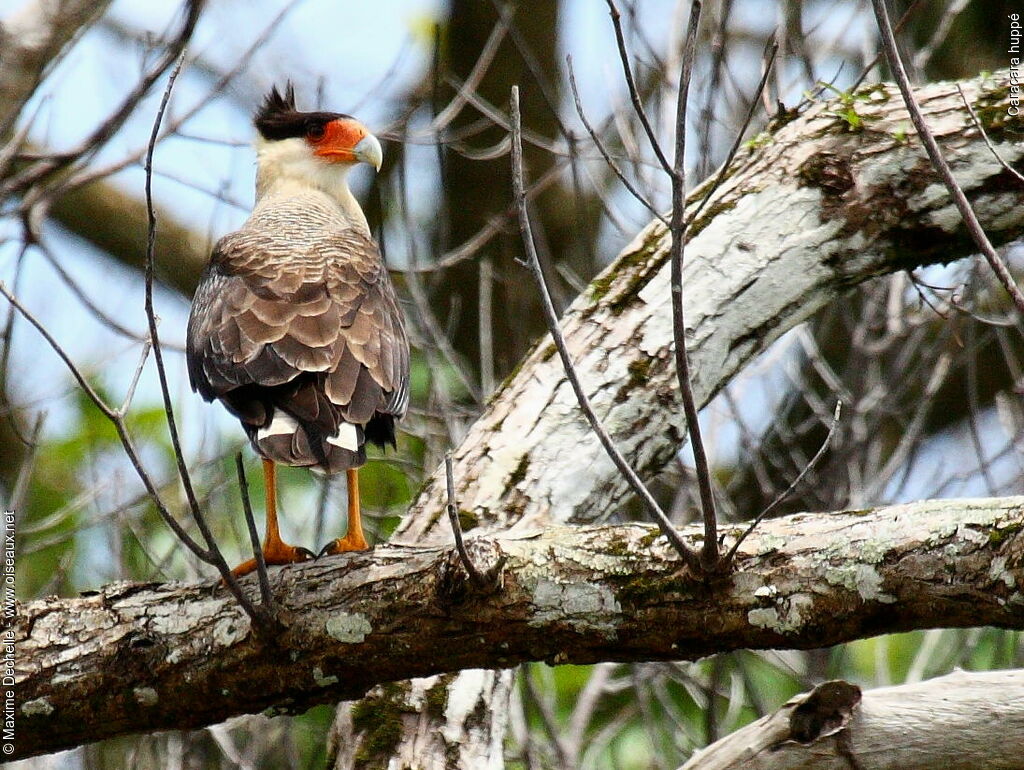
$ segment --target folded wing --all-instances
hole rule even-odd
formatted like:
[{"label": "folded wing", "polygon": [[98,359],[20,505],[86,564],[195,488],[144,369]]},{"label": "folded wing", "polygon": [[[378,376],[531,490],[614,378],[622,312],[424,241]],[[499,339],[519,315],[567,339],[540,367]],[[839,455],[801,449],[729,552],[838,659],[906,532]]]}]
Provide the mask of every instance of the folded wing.
[{"label": "folded wing", "polygon": [[394,443],[394,419],[403,417],[408,405],[408,344],[396,296],[375,243],[358,229],[346,229],[296,249],[297,239],[243,230],[226,236],[218,244],[194,298],[188,329],[187,356],[191,385],[207,400],[219,399],[241,420],[259,454],[281,463],[306,466],[317,465],[331,473],[365,463],[365,438],[379,444]]}]

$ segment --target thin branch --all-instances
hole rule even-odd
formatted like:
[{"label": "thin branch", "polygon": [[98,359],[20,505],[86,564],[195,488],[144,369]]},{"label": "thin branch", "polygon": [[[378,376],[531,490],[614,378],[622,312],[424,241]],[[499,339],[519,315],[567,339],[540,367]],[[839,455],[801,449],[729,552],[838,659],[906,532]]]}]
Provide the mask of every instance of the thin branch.
[{"label": "thin branch", "polygon": [[986,145],[993,155],[1003,168],[1014,176],[1024,184],[1024,174],[1022,174],[1005,161],[996,149],[972,106],[964,93],[961,85],[957,82],[956,87],[963,103]]},{"label": "thin branch", "polygon": [[685,155],[686,119],[687,103],[701,10],[701,2],[693,0],[684,50],[682,73],[680,79],[677,107],[675,158],[671,175],[672,185],[671,245],[670,252],[671,274],[670,278],[673,313],[674,352],[679,388],[694,457],[703,515],[705,535],[701,553],[701,567],[706,572],[713,571],[719,561],[717,537],[717,518],[709,465],[702,439],[696,404],[692,388],[687,354],[682,285],[682,274],[687,226],[685,218],[686,190]]},{"label": "thin branch", "polygon": [[136,342],[148,343],[148,338],[131,330],[117,321],[102,309],[89,297],[81,286],[67,271],[60,263],[42,238],[38,238],[34,244],[44,258],[60,279],[85,308],[90,313],[101,323],[117,334]]},{"label": "thin branch", "polygon": [[135,371],[127,389],[125,397],[120,407],[116,410],[119,416],[122,417],[126,414],[134,397],[138,384],[152,348],[151,343],[147,338],[143,344],[138,363]]},{"label": "thin branch", "polygon": [[[699,121],[700,129],[699,163],[698,178],[702,179],[709,175],[711,158],[711,132],[714,102],[721,92],[721,85],[727,50],[727,38],[733,5],[733,0],[723,0],[718,11],[718,17],[711,43],[711,59],[709,67],[710,76],[704,97],[704,103]],[[761,88],[754,97],[755,102],[760,99]]]},{"label": "thin branch", "polygon": [[921,112],[899,53],[890,20],[883,0],[872,0],[884,52],[912,121],[933,166],[941,177],[962,217],[966,228],[998,279],[1010,296],[1019,313],[1024,317],[1024,294],[1016,284],[1009,270],[986,235],[966,196],[956,180]]},{"label": "thin branch", "polygon": [[527,209],[523,172],[519,98],[518,86],[512,86],[510,106],[512,129],[512,171],[514,194],[526,256],[526,265],[537,282],[546,323],[562,362],[565,374],[575,394],[580,407],[594,432],[598,437],[610,458],[623,476],[653,515],[663,533],[691,570],[700,571],[700,560],[696,552],[684,542],[652,495],[619,451],[597,417],[579,380],[560,329],[535,248]]},{"label": "thin branch", "polygon": [[738,131],[731,147],[713,182],[689,219],[691,222],[696,220],[714,193],[725,179],[735,156],[742,144],[744,136],[761,101],[760,97],[764,92],[775,62],[779,47],[778,42],[773,40],[769,48],[768,58],[761,79],[753,96],[744,120]]},{"label": "thin branch", "polygon": [[447,451],[445,455],[445,466],[447,485],[447,502],[446,509],[452,528],[457,551],[474,585],[482,588],[485,584],[485,580],[473,563],[465,547],[455,499],[453,466],[451,452]]},{"label": "thin branch", "polygon": [[459,114],[467,103],[473,104],[472,98],[494,60],[500,45],[509,29],[515,12],[515,8],[507,7],[499,10],[499,17],[474,64],[473,68],[450,102],[433,120],[427,130],[431,134],[435,134],[449,125]]},{"label": "thin branch", "polygon": [[25,499],[29,488],[29,484],[36,462],[40,445],[40,438],[42,427],[47,416],[46,412],[39,412],[37,416],[28,443],[28,450],[22,462],[9,498],[5,506],[7,510],[16,512],[24,510]]},{"label": "thin branch", "polygon": [[496,386],[495,367],[493,310],[494,306],[493,292],[495,281],[495,274],[492,258],[486,255],[479,262],[478,269],[479,273],[478,278],[479,286],[478,311],[479,323],[478,327],[480,378],[480,390],[485,401],[494,391]]},{"label": "thin branch", "polygon": [[740,546],[766,516],[787,498],[816,466],[830,446],[841,416],[842,401],[837,401],[833,416],[833,420],[827,435],[817,452],[785,490],[758,514],[743,533],[735,542],[724,559],[725,564],[731,564],[734,557]]},{"label": "thin branch", "polygon": [[606,0],[615,33],[617,46],[619,55],[630,96],[634,109],[644,129],[661,166],[670,176],[674,174],[673,168],[661,148],[656,135],[643,107],[643,103],[635,82],[629,60],[629,55],[626,49],[621,23],[620,14],[613,0]]},{"label": "thin branch", "polygon": [[44,326],[10,291],[0,280],[0,292],[11,304],[43,337],[46,342],[64,363],[85,394],[101,413],[111,421],[116,430],[127,455],[162,518],[182,542],[200,559],[209,562],[210,556],[184,529],[170,513],[159,494],[155,485],[143,466],[122,418],[100,397],[68,354]]},{"label": "thin branch", "polygon": [[155,66],[150,69],[123,100],[116,110],[110,115],[73,149],[51,155],[17,175],[5,185],[5,195],[25,190],[47,176],[66,167],[81,157],[96,150],[105,143],[118,131],[153,85],[180,57],[193,33],[203,6],[202,0],[189,0],[185,6],[185,17],[181,28]]},{"label": "thin branch", "polygon": [[[248,66],[252,59],[272,35],[276,31],[282,27],[286,16],[299,4],[301,0],[290,0],[264,27],[263,31],[249,44],[247,48],[235,57],[234,66],[209,87],[206,95],[192,106],[166,123],[159,140],[175,135],[184,138],[190,138],[179,130],[217,97],[230,92],[232,81]],[[55,190],[55,198],[99,179],[107,177],[136,163],[141,163],[146,151],[147,145],[132,151],[119,160],[103,166],[89,166],[78,170]],[[251,143],[247,141],[234,143],[235,146],[249,147]],[[195,65],[191,62],[190,69]]]},{"label": "thin branch", "polygon": [[642,193],[628,180],[615,162],[586,116],[578,91],[573,68],[571,55],[567,55],[566,60],[569,84],[572,92],[577,113],[591,138],[607,165],[615,174],[629,193],[648,210],[651,214],[668,227],[668,222],[664,217]]},{"label": "thin branch", "polygon": [[262,624],[269,620],[266,612],[256,608],[244,594],[219,549],[199,505],[184,458],[178,433],[158,333],[158,322],[153,303],[153,290],[155,267],[156,220],[152,192],[152,162],[163,116],[185,57],[183,49],[177,62],[172,70],[155,118],[145,159],[145,196],[148,226],[145,278],[145,308],[167,423],[179,476],[183,485],[190,511],[207,546],[206,561],[216,567],[226,585],[256,624]]},{"label": "thin branch", "polygon": [[273,606],[273,595],[270,587],[266,564],[254,518],[249,495],[249,491],[241,452],[237,452],[235,459],[236,471],[244,515],[256,565],[261,596],[262,606],[268,608]]}]

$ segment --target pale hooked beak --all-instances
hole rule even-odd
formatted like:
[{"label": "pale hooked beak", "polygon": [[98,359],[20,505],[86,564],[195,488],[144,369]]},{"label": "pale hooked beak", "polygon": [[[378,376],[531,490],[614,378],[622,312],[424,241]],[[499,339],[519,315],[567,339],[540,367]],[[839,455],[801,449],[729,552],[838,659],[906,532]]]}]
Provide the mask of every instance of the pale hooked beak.
[{"label": "pale hooked beak", "polygon": [[357,143],[353,149],[353,155],[358,162],[364,162],[374,166],[375,170],[379,172],[382,164],[383,155],[381,145],[377,138],[371,134],[368,134]]}]

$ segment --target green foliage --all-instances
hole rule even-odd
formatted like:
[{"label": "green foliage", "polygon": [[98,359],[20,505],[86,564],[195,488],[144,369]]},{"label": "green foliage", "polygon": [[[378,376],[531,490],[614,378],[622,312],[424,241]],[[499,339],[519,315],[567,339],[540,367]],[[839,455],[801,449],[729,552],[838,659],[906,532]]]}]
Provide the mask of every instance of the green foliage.
[{"label": "green foliage", "polygon": [[[820,90],[832,92],[838,99],[838,105],[832,109],[832,113],[844,123],[847,131],[854,132],[861,132],[865,127],[864,120],[857,110],[857,104],[888,98],[887,92],[879,86],[873,85],[853,92],[838,89],[831,84],[818,81],[817,85]],[[806,98],[813,101],[815,98],[813,94],[805,93]]]}]

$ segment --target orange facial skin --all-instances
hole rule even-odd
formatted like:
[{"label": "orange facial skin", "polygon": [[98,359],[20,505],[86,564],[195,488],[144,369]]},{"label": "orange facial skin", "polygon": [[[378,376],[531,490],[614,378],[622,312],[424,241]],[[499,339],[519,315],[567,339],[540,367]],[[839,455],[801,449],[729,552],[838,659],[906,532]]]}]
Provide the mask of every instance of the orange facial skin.
[{"label": "orange facial skin", "polygon": [[329,161],[340,162],[357,162],[353,151],[356,145],[370,133],[360,122],[350,119],[340,118],[331,121],[324,125],[323,133],[319,136],[311,135],[307,136],[306,140],[314,149],[314,154]]}]

